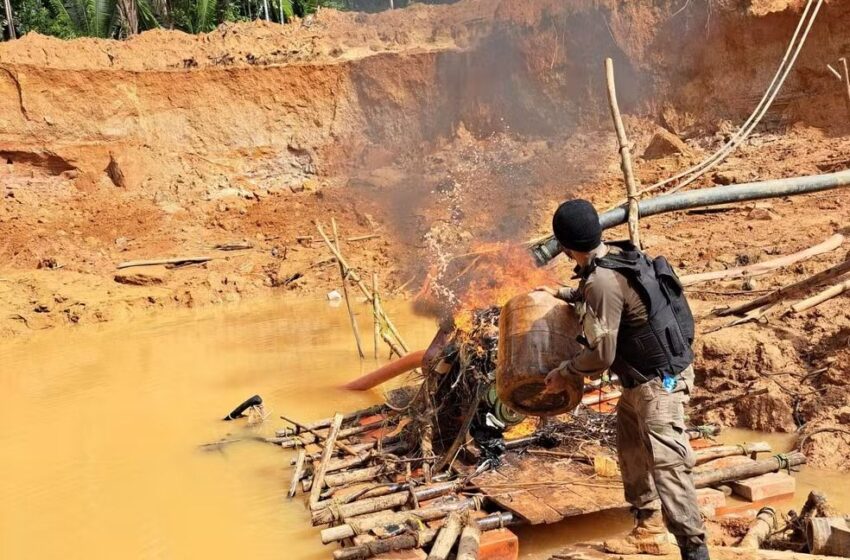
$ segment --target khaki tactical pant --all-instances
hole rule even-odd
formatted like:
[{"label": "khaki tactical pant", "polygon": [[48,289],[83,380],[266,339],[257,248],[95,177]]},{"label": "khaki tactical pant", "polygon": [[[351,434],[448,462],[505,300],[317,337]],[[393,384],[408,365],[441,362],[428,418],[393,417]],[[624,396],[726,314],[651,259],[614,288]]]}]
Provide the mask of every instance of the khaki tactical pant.
[{"label": "khaki tactical pant", "polygon": [[618,434],[618,455],[625,491],[625,497],[638,515],[646,515],[651,511],[661,509],[668,529],[676,538],[698,544],[703,542],[705,531],[697,500],[691,472],[695,462],[684,422],[684,406],[688,401],[694,378],[693,368],[689,367],[679,377],[675,389],[669,393],[663,388],[661,379],[657,378],[631,389],[624,389],[617,408]]}]

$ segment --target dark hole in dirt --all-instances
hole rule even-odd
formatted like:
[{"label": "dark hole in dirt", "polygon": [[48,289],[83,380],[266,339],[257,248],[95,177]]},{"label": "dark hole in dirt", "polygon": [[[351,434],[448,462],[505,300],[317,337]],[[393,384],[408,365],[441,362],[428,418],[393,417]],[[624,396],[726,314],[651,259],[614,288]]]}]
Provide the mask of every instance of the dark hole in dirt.
[{"label": "dark hole in dirt", "polygon": [[9,165],[19,163],[44,169],[52,175],[59,175],[64,172],[72,170],[76,168],[64,159],[52,153],[43,153],[20,151],[1,151],[0,157],[4,158]]}]

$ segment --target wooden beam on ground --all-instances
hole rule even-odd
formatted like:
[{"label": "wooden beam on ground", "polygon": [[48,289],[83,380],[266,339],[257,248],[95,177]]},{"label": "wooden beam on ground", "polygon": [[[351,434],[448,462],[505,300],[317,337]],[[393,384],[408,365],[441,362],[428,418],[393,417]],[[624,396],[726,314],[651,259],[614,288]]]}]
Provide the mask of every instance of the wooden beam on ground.
[{"label": "wooden beam on ground", "polygon": [[788,266],[815,256],[830,252],[840,247],[844,241],[844,236],[840,234],[835,234],[818,245],[775,259],[737,268],[681,276],[680,280],[683,286],[689,286],[700,283],[716,280],[726,280],[745,277],[752,277],[766,274],[780,268]]}]

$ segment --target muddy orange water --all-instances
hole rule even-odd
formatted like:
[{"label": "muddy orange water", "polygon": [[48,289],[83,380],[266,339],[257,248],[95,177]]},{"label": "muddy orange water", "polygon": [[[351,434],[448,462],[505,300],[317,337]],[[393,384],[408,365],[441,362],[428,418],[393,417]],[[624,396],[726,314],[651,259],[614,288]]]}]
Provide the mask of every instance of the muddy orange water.
[{"label": "muddy orange water", "polygon": [[[0,559],[211,559],[241,557],[254,559],[329,559],[332,548],[322,546],[300,502],[285,500],[291,454],[266,444],[250,441],[232,444],[219,452],[204,452],[197,445],[224,437],[270,434],[280,424],[279,413],[307,421],[378,402],[381,393],[350,393],[336,388],[339,383],[375,366],[374,360],[358,360],[344,307],[333,308],[325,301],[284,302],[180,314],[123,325],[47,332],[0,345],[0,391],[3,396],[0,413]],[[520,529],[522,558],[542,558],[566,543],[603,537],[630,526],[625,512],[610,512],[550,526]],[[257,430],[219,420],[234,406],[256,392],[264,397],[270,418]],[[433,320],[414,316],[402,303],[390,309],[396,323],[413,348],[426,345],[435,330]],[[370,350],[371,327],[367,310],[362,307],[359,319]],[[848,492],[847,477],[837,477],[829,492]]]}]

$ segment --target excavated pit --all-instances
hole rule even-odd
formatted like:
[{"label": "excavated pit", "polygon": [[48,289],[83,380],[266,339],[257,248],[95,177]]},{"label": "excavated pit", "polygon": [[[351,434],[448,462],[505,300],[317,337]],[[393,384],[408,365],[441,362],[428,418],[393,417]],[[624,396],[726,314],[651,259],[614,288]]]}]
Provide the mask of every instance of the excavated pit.
[{"label": "excavated pit", "polygon": [[[604,91],[603,58],[614,58],[621,106],[638,156],[660,130],[673,135],[687,147],[636,160],[637,175],[645,185],[695,163],[726,140],[753,109],[770,80],[798,20],[802,2],[735,1],[696,3],[533,0],[529,2],[464,0],[450,6],[422,6],[371,15],[321,11],[312,21],[283,26],[261,23],[227,25],[203,37],[153,30],[124,43],[86,39],[69,42],[34,36],[0,46],[0,169],[4,199],[0,211],[0,334],[9,336],[46,328],[126,318],[143,311],[235,301],[287,291],[300,295],[321,294],[338,286],[338,271],[327,263],[312,222],[335,216],[346,238],[377,233],[379,237],[343,244],[352,265],[366,271],[380,270],[382,287],[415,293],[430,281],[439,284],[439,263],[490,242],[517,242],[546,233],[550,212],[565,197],[581,195],[605,208],[621,198],[623,189]],[[690,294],[701,317],[698,371],[702,387],[695,399],[704,418],[749,428],[789,431],[841,425],[848,416],[845,383],[848,313],[841,297],[798,317],[710,332],[720,324],[707,315],[713,307],[748,298],[739,282],[718,282]],[[848,168],[848,117],[843,90],[824,65],[850,55],[850,5],[827,2],[782,92],[751,139],[699,186],[816,173]],[[757,214],[747,207],[714,214],[660,216],[644,222],[646,245],[689,273],[714,270],[799,250],[847,228],[850,206],[843,190],[770,203]],[[211,253],[218,258],[200,267],[153,271],[149,285],[129,286],[114,282],[116,263],[126,260]],[[817,464],[846,466],[842,432],[822,432],[806,441]],[[843,259],[837,252],[757,280],[756,290],[773,288]],[[252,250],[233,254],[211,251],[214,244],[250,243]],[[742,396],[741,403],[710,407],[716,393]],[[797,375],[802,390],[766,372]],[[568,279],[569,264],[560,262],[553,273]],[[747,393],[765,386],[769,391],[747,400]],[[805,373],[825,367],[826,374],[808,378]]]}]

